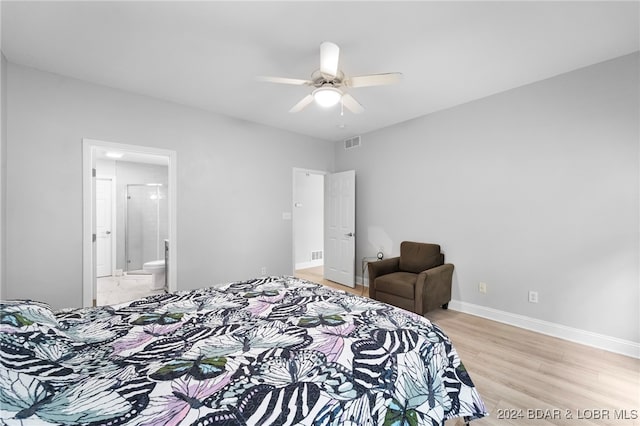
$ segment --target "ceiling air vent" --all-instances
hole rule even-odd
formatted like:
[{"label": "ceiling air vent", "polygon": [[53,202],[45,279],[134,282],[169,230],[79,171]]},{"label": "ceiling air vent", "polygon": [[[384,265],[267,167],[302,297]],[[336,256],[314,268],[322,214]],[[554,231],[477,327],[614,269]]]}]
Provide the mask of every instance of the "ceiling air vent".
[{"label": "ceiling air vent", "polygon": [[358,147],[360,147],[361,143],[361,137],[359,136],[355,136],[353,137],[345,140],[344,143],[344,148],[346,149],[350,149]]}]

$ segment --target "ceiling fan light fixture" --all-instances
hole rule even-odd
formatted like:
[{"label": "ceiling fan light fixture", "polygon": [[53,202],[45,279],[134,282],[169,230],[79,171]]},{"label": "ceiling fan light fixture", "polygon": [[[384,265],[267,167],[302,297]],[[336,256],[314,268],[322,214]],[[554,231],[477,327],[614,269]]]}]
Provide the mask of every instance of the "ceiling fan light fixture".
[{"label": "ceiling fan light fixture", "polygon": [[342,92],[334,87],[321,87],[313,91],[313,95],[315,102],[319,105],[323,107],[330,107],[336,105],[340,100],[342,96]]}]

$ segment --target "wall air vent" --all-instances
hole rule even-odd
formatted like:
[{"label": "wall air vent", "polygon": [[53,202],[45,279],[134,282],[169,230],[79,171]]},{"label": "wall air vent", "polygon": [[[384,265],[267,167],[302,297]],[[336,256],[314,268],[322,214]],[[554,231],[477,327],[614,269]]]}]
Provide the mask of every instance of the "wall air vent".
[{"label": "wall air vent", "polygon": [[323,259],[323,251],[313,251],[311,252],[312,258],[312,260],[318,260]]},{"label": "wall air vent", "polygon": [[359,136],[354,136],[354,137],[344,140],[344,148],[346,149],[350,149],[358,147],[360,147],[361,143],[361,137]]}]

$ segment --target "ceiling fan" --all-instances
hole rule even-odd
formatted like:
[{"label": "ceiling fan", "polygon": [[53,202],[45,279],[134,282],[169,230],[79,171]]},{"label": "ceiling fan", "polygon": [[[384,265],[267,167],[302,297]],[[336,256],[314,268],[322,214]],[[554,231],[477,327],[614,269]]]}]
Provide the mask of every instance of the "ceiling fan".
[{"label": "ceiling fan", "polygon": [[278,77],[259,77],[259,80],[267,82],[314,87],[313,91],[291,108],[288,112],[295,113],[301,111],[315,100],[318,105],[325,107],[330,107],[342,102],[342,106],[354,113],[361,113],[365,109],[355,98],[345,91],[346,88],[354,88],[392,84],[402,80],[402,74],[398,72],[365,75],[346,77],[343,72],[338,69],[339,56],[340,50],[337,44],[330,42],[323,42],[320,46],[320,69],[313,72],[309,80]]}]

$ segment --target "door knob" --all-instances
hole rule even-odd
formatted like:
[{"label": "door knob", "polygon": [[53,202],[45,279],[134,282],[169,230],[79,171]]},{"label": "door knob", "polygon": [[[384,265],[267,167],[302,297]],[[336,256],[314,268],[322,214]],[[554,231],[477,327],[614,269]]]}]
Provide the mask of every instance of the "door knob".
[{"label": "door knob", "polygon": [[356,235],[352,232],[345,234],[345,236],[352,237]]},{"label": "door knob", "polygon": [[106,236],[107,235],[110,235],[111,233],[111,231],[105,231]]}]

